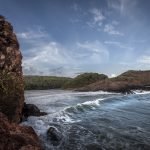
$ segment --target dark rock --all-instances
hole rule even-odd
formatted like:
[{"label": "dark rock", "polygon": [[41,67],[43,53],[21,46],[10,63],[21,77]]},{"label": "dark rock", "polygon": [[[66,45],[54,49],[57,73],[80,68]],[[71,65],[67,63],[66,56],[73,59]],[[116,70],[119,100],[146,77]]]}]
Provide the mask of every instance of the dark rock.
[{"label": "dark rock", "polygon": [[42,150],[42,148],[40,144],[40,142],[36,134],[32,128],[33,127],[23,126],[19,126],[18,124],[14,123],[10,123],[7,118],[3,113],[0,113],[0,150]]},{"label": "dark rock", "polygon": [[30,116],[40,116],[47,115],[47,113],[45,112],[41,112],[37,106],[33,104],[28,104],[24,103],[23,113],[23,117],[25,117],[25,119]]},{"label": "dark rock", "polygon": [[86,150],[103,150],[103,148],[101,148],[101,146],[95,143],[90,144],[86,145]]},{"label": "dark rock", "polygon": [[62,139],[62,134],[61,134],[59,130],[58,132],[58,129],[54,127],[49,127],[49,129],[47,131],[47,137],[51,142],[54,146],[55,146],[59,145]]},{"label": "dark rock", "polygon": [[13,33],[13,28],[10,23],[6,21],[4,17],[0,15],[0,111],[7,115],[8,119],[13,122],[20,122],[24,100],[24,87],[23,80],[21,63],[22,61],[22,57],[21,53],[19,49],[19,44],[16,36],[14,32]]}]

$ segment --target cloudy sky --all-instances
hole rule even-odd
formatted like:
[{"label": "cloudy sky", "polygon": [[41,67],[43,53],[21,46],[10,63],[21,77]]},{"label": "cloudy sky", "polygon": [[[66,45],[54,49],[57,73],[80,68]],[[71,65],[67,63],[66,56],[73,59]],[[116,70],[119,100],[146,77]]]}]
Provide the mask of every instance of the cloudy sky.
[{"label": "cloudy sky", "polygon": [[0,0],[0,13],[6,17],[13,25],[19,41],[23,56],[23,66],[24,74],[38,74],[45,75],[74,76],[83,72],[93,72],[104,73],[110,76],[118,75],[124,71],[131,69],[145,70],[150,68],[150,0]]}]

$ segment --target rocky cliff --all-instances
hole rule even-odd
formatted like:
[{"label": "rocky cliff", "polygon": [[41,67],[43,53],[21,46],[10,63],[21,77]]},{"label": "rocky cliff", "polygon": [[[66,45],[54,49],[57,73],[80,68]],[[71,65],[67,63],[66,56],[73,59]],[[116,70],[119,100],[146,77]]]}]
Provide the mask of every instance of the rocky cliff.
[{"label": "rocky cliff", "polygon": [[21,53],[19,49],[19,44],[15,34],[13,31],[13,28],[9,22],[7,22],[3,16],[0,16],[0,112],[2,112],[7,116],[10,121],[16,122],[20,122],[24,100],[24,92],[23,85],[22,70],[21,63],[22,57]]},{"label": "rocky cliff", "polygon": [[36,134],[32,128],[33,127],[21,126],[16,123],[19,123],[22,117],[22,114],[24,102],[24,87],[23,82],[22,69],[21,65],[22,57],[19,47],[18,41],[13,31],[13,28],[9,22],[7,22],[3,16],[0,16],[0,150],[41,150],[40,142]]}]

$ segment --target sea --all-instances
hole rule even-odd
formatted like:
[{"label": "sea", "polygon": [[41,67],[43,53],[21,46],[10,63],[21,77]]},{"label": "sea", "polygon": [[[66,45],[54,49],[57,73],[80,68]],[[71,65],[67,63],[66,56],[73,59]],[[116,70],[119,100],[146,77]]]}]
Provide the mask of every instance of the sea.
[{"label": "sea", "polygon": [[[34,117],[30,117],[25,121],[21,124],[32,126],[38,135],[43,146],[44,150],[150,150],[150,92],[146,91],[134,91],[134,94],[130,94],[126,95],[119,93],[112,93],[100,91],[94,92],[80,92],[61,90],[33,90],[29,91],[25,91],[25,103],[35,104],[41,111],[47,112],[47,116]],[[61,139],[58,144],[54,144],[47,136],[47,130],[51,127],[56,129],[60,135]]]}]

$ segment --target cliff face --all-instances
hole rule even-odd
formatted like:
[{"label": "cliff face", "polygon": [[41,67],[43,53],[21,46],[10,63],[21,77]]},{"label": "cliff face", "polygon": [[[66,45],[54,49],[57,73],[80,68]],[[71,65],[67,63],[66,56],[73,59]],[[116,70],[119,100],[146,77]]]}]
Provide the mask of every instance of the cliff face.
[{"label": "cliff face", "polygon": [[19,49],[19,44],[15,34],[13,32],[13,28],[9,22],[7,22],[3,16],[0,16],[0,112],[2,112],[7,116],[10,121],[15,122],[19,122],[21,118],[22,110],[24,102],[24,92],[23,83],[22,70],[21,63],[22,57],[21,53]]}]

